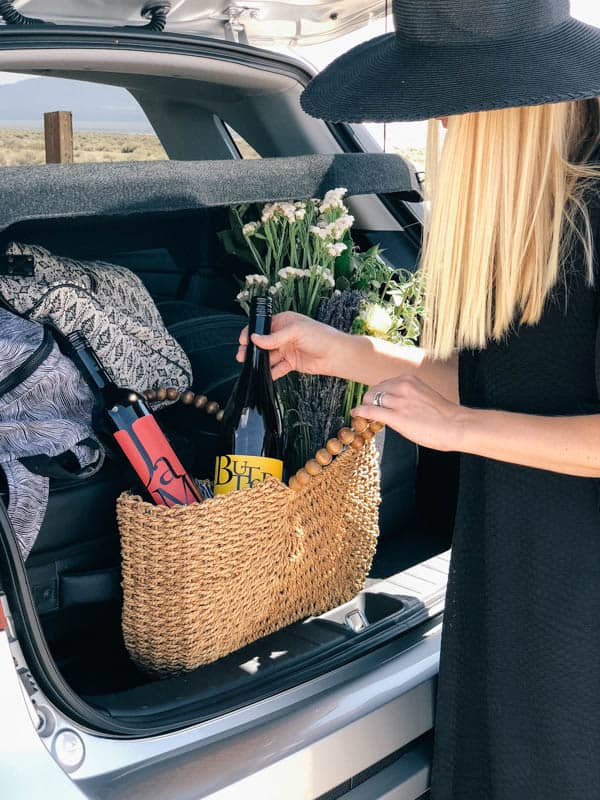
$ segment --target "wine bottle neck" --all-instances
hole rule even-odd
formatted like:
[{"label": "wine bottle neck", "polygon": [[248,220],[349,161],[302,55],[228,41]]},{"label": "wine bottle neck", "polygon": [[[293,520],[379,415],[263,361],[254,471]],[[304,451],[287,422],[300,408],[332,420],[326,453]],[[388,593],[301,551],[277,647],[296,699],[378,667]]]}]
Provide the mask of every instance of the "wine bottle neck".
[{"label": "wine bottle neck", "polygon": [[75,357],[89,382],[95,389],[102,390],[114,383],[106,370],[89,344],[84,336],[78,332],[68,336],[69,341],[73,348]]},{"label": "wine bottle neck", "polygon": [[[249,332],[250,336],[255,333],[261,335],[269,335],[271,332],[271,322],[272,318],[270,314],[252,313],[249,324]],[[258,370],[261,366],[262,362],[268,359],[268,352],[257,347],[250,341],[248,353],[247,363],[251,364],[253,370]]]},{"label": "wine bottle neck", "polygon": [[250,319],[250,333],[255,333],[261,335],[269,335],[271,332],[271,326],[272,318],[270,315],[257,313],[252,315]]}]

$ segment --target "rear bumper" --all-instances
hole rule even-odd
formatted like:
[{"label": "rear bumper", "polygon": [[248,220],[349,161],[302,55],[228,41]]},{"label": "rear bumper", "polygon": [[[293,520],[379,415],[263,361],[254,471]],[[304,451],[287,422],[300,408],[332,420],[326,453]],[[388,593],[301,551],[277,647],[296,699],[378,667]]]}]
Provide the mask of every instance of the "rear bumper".
[{"label": "rear bumper", "polygon": [[[317,680],[248,707],[176,733],[148,739],[119,740],[92,735],[52,710],[56,720],[53,733],[41,738],[31,703],[47,703],[37,690],[29,698],[14,667],[6,632],[0,632],[0,700],[3,710],[0,785],[11,800],[43,796],[65,800],[88,798],[175,800],[194,797],[215,800],[282,800],[312,800],[323,797],[346,797],[351,800],[417,800],[428,787],[430,743],[422,738],[433,726],[435,685],[438,666],[441,624],[422,635],[408,650],[399,640]],[[67,727],[77,733],[86,749],[82,765],[67,776],[52,755],[56,734]],[[365,779],[365,772],[397,751],[403,751],[374,774]]]},{"label": "rear bumper", "polygon": [[15,669],[9,641],[9,632],[0,609],[0,707],[3,711],[0,726],[0,795],[11,800],[28,800],[39,797],[64,800],[85,800],[85,795],[70,779],[51,756],[37,730],[37,717],[34,707],[30,701],[21,678]]}]

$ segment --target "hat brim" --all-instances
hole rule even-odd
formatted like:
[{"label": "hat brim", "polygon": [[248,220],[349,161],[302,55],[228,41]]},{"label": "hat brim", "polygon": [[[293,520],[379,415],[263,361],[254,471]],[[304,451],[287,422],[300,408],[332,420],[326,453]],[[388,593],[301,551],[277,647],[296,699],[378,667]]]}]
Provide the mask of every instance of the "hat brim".
[{"label": "hat brim", "polygon": [[415,44],[393,34],[386,34],[361,44],[341,56],[315,77],[302,95],[301,105],[310,115],[333,122],[376,122],[415,121],[471,112],[558,102],[600,96],[600,30],[571,18],[548,34],[531,39],[443,45]]}]

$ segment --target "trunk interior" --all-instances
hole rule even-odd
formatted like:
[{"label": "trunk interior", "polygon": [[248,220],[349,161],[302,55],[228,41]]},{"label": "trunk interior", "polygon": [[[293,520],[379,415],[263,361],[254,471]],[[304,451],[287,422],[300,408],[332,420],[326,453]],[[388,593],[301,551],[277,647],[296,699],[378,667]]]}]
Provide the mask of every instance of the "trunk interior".
[{"label": "trunk interior", "polygon": [[[353,644],[378,631],[395,635],[427,617],[427,602],[438,603],[443,592],[445,556],[413,571],[408,569],[449,549],[457,477],[455,457],[421,451],[395,434],[386,434],[382,458],[381,536],[372,569],[364,592],[351,603],[315,619],[298,622],[216,662],[182,676],[158,680],[139,671],[129,659],[122,640],[120,622],[119,540],[114,513],[115,499],[122,490],[135,485],[134,475],[124,471],[122,464],[110,460],[97,476],[83,483],[54,481],[43,529],[26,564],[28,582],[50,652],[66,683],[91,706],[113,717],[133,721],[148,715],[176,719],[183,708],[196,707],[206,716],[234,703],[239,705],[262,686],[270,692],[278,677],[307,675],[316,664],[322,670],[327,658],[350,653]],[[135,271],[149,288],[170,330],[188,352],[194,371],[194,389],[224,404],[238,372],[234,358],[238,334],[245,320],[233,302],[240,276],[251,269],[225,254],[215,233],[228,225],[225,210],[216,208],[122,219],[75,219],[18,223],[2,234],[2,246],[9,240],[40,244],[57,253],[120,263]],[[214,461],[217,428],[212,418],[180,405],[161,412],[162,420],[186,467],[193,475],[210,475]],[[400,267],[414,262],[415,255],[400,232],[386,235],[387,256]],[[358,231],[366,243],[380,240],[376,232]],[[418,584],[431,583],[428,601]],[[437,571],[437,583],[418,569]]]}]

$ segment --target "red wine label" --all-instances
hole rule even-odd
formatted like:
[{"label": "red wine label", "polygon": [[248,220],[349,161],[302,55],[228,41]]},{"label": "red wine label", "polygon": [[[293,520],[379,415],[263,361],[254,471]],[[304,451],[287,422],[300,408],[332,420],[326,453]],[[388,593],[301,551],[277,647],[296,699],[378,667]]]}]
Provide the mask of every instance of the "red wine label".
[{"label": "red wine label", "polygon": [[271,477],[281,480],[283,475],[283,462],[278,459],[240,455],[225,455],[217,458],[216,462],[214,486],[216,495],[225,494],[230,492],[249,488]]},{"label": "red wine label", "polygon": [[196,488],[180,462],[164,434],[153,416],[149,415],[136,420],[128,430],[120,430],[114,434],[115,439],[156,504],[171,507],[175,505],[186,505],[202,501]]}]

